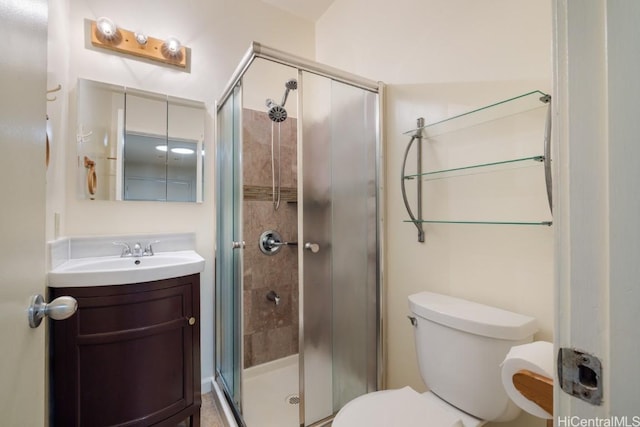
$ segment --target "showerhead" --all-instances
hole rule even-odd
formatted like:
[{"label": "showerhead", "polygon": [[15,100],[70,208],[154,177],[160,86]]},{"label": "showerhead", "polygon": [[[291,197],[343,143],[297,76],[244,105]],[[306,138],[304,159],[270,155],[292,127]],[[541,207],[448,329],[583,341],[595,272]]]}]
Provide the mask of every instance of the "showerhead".
[{"label": "showerhead", "polygon": [[286,89],[281,103],[277,104],[272,98],[268,98],[265,103],[268,109],[269,107],[268,114],[269,118],[274,122],[278,123],[282,122],[286,120],[288,116],[287,112],[284,107],[289,93],[292,90],[297,90],[298,83],[296,79],[289,79],[285,84]]},{"label": "showerhead", "polygon": [[297,90],[298,83],[296,79],[289,79],[285,84],[286,91],[285,91],[282,102],[281,101],[281,105],[283,108],[285,104],[289,93],[292,90]]},{"label": "showerhead", "polygon": [[268,115],[271,120],[277,123],[283,122],[287,117],[287,111],[281,106],[276,103],[272,98],[268,98],[265,103],[268,109]]},{"label": "showerhead", "polygon": [[290,90],[297,90],[298,83],[296,79],[290,79],[285,83],[285,87]]},{"label": "showerhead", "polygon": [[281,106],[276,104],[270,107],[268,113],[269,118],[274,122],[279,123],[280,123],[286,120],[288,116],[287,113],[286,109]]}]

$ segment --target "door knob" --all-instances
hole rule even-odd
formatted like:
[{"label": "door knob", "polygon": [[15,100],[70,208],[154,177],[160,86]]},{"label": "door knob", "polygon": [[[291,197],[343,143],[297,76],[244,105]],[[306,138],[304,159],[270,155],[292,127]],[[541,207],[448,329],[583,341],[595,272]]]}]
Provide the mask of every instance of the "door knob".
[{"label": "door knob", "polygon": [[77,310],[77,300],[70,296],[62,296],[55,299],[49,303],[45,303],[43,296],[39,294],[32,297],[28,312],[28,316],[29,326],[32,328],[37,328],[45,316],[49,316],[52,320],[63,320],[72,316]]},{"label": "door knob", "polygon": [[315,243],[308,242],[304,244],[304,248],[311,251],[312,253],[316,253],[319,252],[319,245]]}]

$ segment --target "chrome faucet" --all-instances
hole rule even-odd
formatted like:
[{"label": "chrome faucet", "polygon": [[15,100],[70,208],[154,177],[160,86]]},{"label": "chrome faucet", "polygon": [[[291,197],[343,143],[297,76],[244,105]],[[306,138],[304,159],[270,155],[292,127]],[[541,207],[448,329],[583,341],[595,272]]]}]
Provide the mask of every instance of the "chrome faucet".
[{"label": "chrome faucet", "polygon": [[272,290],[267,293],[266,298],[274,303],[276,306],[280,304],[281,298],[274,290]]},{"label": "chrome faucet", "polygon": [[153,256],[154,254],[152,244],[160,241],[156,240],[156,241],[150,242],[143,249],[142,245],[138,242],[135,243],[132,248],[128,243],[120,241],[112,242],[114,245],[118,245],[123,247],[120,257],[134,257]]},{"label": "chrome faucet", "polygon": [[123,257],[128,257],[132,256],[132,253],[131,248],[128,243],[120,241],[116,241],[111,243],[114,245],[123,246],[123,248],[120,256]]},{"label": "chrome faucet", "polygon": [[142,257],[143,255],[143,250],[141,244],[138,242],[136,242],[131,252],[133,257]]},{"label": "chrome faucet", "polygon": [[158,240],[154,240],[156,241],[149,242],[145,247],[142,256],[152,256],[154,255],[154,251],[152,245],[153,244],[161,242]]}]

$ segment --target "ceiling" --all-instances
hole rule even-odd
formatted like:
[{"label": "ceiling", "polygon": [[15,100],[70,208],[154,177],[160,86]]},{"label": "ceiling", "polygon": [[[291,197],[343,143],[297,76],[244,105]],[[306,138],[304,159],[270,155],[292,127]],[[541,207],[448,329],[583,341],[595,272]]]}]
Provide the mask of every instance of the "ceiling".
[{"label": "ceiling", "polygon": [[264,2],[293,14],[309,20],[313,22],[316,22],[332,4],[335,0],[261,0]]}]

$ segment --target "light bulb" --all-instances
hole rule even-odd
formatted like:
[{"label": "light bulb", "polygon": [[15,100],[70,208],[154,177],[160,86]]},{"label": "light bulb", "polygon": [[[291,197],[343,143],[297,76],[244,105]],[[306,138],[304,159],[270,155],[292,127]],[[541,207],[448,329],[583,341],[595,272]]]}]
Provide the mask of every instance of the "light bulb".
[{"label": "light bulb", "polygon": [[101,17],[96,20],[96,27],[100,37],[105,40],[110,41],[116,39],[118,35],[118,29],[116,25],[113,21],[106,17]]},{"label": "light bulb", "polygon": [[162,52],[165,57],[176,58],[181,55],[181,44],[179,40],[173,37],[170,37],[165,40],[162,46]]},{"label": "light bulb", "polygon": [[145,33],[139,32],[135,32],[134,35],[137,43],[141,46],[143,46],[147,44],[148,38]]}]

